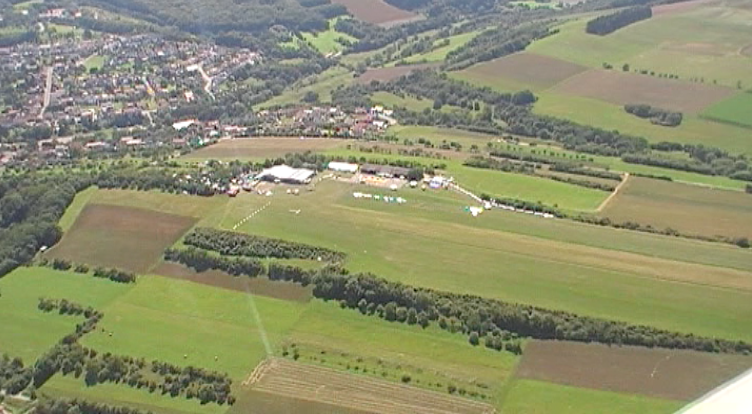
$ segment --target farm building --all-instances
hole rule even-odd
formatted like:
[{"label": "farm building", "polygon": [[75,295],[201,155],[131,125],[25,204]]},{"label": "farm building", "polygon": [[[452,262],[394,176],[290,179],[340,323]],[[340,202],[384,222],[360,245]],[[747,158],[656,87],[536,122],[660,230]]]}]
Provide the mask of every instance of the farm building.
[{"label": "farm building", "polygon": [[333,161],[328,163],[328,169],[339,172],[355,173],[359,168],[357,164],[338,162]]},{"label": "farm building", "polygon": [[278,165],[261,171],[256,177],[256,179],[268,181],[281,182],[293,184],[302,184],[309,183],[311,179],[315,174],[315,171],[309,169],[295,168],[285,165]]},{"label": "farm building", "polygon": [[370,164],[365,164],[361,166],[361,172],[363,173],[376,175],[386,177],[403,177],[407,176],[410,170],[409,168],[399,167],[386,165]]}]

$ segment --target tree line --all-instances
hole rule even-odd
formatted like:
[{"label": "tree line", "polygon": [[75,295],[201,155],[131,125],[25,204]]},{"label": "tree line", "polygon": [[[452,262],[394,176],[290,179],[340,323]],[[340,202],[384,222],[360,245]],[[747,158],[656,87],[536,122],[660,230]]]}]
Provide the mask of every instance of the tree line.
[{"label": "tree line", "polygon": [[663,126],[674,127],[678,126],[681,124],[683,117],[682,113],[670,111],[644,104],[629,104],[624,106],[624,110],[628,113],[644,119],[649,119],[654,124]]},{"label": "tree line", "polygon": [[349,275],[342,271],[322,270],[305,270],[290,266],[276,266],[268,272],[277,280],[285,280],[314,285],[313,295],[320,299],[337,301],[344,307],[354,309],[365,308],[366,312],[397,321],[397,309],[404,308],[407,314],[414,314],[417,321],[430,324],[435,322],[444,329],[454,326],[458,331],[470,336],[474,333],[480,338],[491,332],[497,333],[508,332],[524,337],[624,345],[697,350],[696,351],[748,354],[752,353],[752,344],[740,341],[703,337],[622,322],[584,316],[564,311],[551,310],[533,306],[510,303],[471,295],[437,291],[432,289],[412,287],[401,283],[388,281],[370,274]]},{"label": "tree line", "polygon": [[317,260],[329,262],[342,262],[346,257],[345,253],[322,247],[276,239],[208,228],[196,228],[184,238],[184,244],[195,247],[215,251],[223,255],[256,257],[263,258],[298,259]]},{"label": "tree line", "polygon": [[242,257],[230,258],[222,256],[212,255],[203,250],[190,247],[186,249],[167,249],[164,254],[164,260],[180,263],[199,272],[203,272],[209,270],[220,270],[234,276],[238,276],[243,275],[251,277],[255,277],[264,273],[265,269],[263,264],[258,260],[243,258]]},{"label": "tree line", "polygon": [[122,406],[118,406],[101,403],[96,403],[78,399],[65,399],[45,397],[40,399],[35,408],[34,412],[38,414],[154,414],[154,412]]},{"label": "tree line", "polygon": [[[92,274],[96,278],[105,278],[115,282],[124,283],[136,283],[136,275],[132,272],[125,271],[120,269],[113,268],[95,267]],[[81,263],[76,264],[67,259],[57,258],[50,260],[43,258],[37,263],[42,266],[48,266],[56,270],[66,271],[71,270],[77,273],[84,274],[90,274],[90,268],[88,265]]]},{"label": "tree line", "polygon": [[590,34],[602,35],[606,35],[626,26],[652,17],[652,10],[650,6],[637,6],[618,11],[614,13],[601,16],[587,22],[586,27],[586,32]]}]

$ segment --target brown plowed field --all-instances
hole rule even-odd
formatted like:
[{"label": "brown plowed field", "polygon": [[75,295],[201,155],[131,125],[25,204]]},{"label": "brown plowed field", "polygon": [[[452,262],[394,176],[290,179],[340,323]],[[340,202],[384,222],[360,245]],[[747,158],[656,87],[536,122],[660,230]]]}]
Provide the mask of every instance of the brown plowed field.
[{"label": "brown plowed field", "polygon": [[380,413],[445,414],[456,413],[491,413],[496,410],[487,404],[471,400],[454,397],[447,394],[437,393],[399,384],[339,372],[326,368],[302,364],[280,359],[274,359],[259,380],[252,384],[254,390],[290,397],[365,411]]},{"label": "brown plowed field", "polygon": [[615,70],[591,70],[570,78],[555,86],[552,90],[561,93],[598,99],[619,105],[632,104],[647,104],[666,109],[688,113],[698,113],[714,103],[732,95],[736,91],[726,87],[659,78],[654,76],[626,73]]},{"label": "brown plowed field", "polygon": [[710,3],[710,0],[693,0],[689,1],[686,1],[668,4],[664,4],[652,7],[653,16],[667,15],[676,14],[693,9],[701,4]]},{"label": "brown plowed field", "polygon": [[468,73],[485,78],[504,77],[519,82],[544,87],[550,87],[570,77],[585,71],[586,67],[554,58],[528,53],[518,53],[475,66],[467,70]]},{"label": "brown plowed field", "polygon": [[312,289],[302,287],[296,284],[280,281],[271,281],[264,277],[251,278],[243,276],[236,277],[221,271],[212,270],[199,273],[187,267],[177,263],[163,262],[151,273],[162,276],[194,282],[221,288],[243,292],[280,299],[301,302],[310,301]]},{"label": "brown plowed field", "polygon": [[751,44],[747,46],[743,48],[742,47],[741,54],[744,56],[752,57],[752,44]]},{"label": "brown plowed field", "polygon": [[344,144],[346,140],[330,138],[310,138],[300,139],[300,137],[262,137],[258,138],[245,138],[225,140],[186,155],[182,158],[189,159],[236,159],[256,158],[260,159],[283,156],[287,153],[328,150]]},{"label": "brown plowed field", "polygon": [[349,12],[358,19],[370,23],[378,25],[389,25],[394,22],[408,22],[420,16],[409,11],[403,10],[389,4],[382,0],[331,0],[335,4],[340,4],[346,7]]},{"label": "brown plowed field", "polygon": [[379,68],[371,68],[357,78],[357,82],[363,84],[367,84],[374,80],[385,82],[387,82],[409,74],[413,71],[429,68],[437,66],[434,62],[433,64],[421,64]]},{"label": "brown plowed field", "polygon": [[143,274],[160,259],[164,250],[174,243],[196,222],[195,218],[175,215],[137,208],[106,205],[90,204],[85,207],[68,233],[66,233],[60,243],[46,254],[53,258],[64,258],[75,262],[98,266],[113,267]]},{"label": "brown plowed field", "polygon": [[653,349],[637,347],[623,347],[556,341],[532,341],[527,346],[516,375],[523,378],[535,379],[580,387],[638,394],[676,400],[691,400],[697,398],[752,366],[752,357],[736,355],[719,355],[692,351]]}]

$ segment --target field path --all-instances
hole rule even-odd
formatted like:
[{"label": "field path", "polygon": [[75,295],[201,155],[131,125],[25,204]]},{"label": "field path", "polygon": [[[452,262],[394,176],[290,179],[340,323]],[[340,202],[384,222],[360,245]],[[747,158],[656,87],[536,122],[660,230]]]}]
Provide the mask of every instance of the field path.
[{"label": "field path", "polygon": [[618,193],[620,191],[624,184],[626,184],[630,176],[629,173],[624,173],[624,177],[622,181],[617,186],[611,194],[600,204],[596,210],[596,212],[601,212]]}]

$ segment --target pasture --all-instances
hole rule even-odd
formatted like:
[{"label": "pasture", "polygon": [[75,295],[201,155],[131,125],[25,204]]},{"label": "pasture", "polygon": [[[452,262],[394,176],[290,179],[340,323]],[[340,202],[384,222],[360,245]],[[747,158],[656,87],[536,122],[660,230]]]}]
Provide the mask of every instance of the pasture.
[{"label": "pasture", "polygon": [[191,161],[211,159],[220,160],[257,160],[262,161],[268,158],[274,158],[283,156],[288,153],[311,151],[325,151],[345,145],[347,141],[338,139],[314,138],[301,139],[297,137],[261,137],[255,138],[223,140],[215,144],[183,156],[181,159]]},{"label": "pasture", "polygon": [[[719,102],[706,109],[702,114],[702,116],[714,121],[732,124],[752,129],[752,92],[748,92],[744,93],[739,93],[729,98]],[[752,147],[752,138],[746,144]]]},{"label": "pasture", "polygon": [[87,71],[94,69],[100,70],[104,66],[105,60],[105,56],[95,54],[91,56],[84,60],[83,64]]},{"label": "pasture", "polygon": [[102,279],[96,279],[91,276],[59,271],[41,267],[23,267],[0,279],[0,306],[3,310],[0,314],[0,325],[3,329],[3,333],[0,337],[0,350],[4,353],[21,357],[26,365],[32,365],[35,359],[45,352],[64,336],[74,330],[77,323],[81,322],[83,318],[39,311],[37,307],[39,297],[45,297],[57,299],[64,298],[100,309],[131,290],[131,286],[115,283]]},{"label": "pasture", "polygon": [[635,347],[624,347],[556,341],[532,341],[527,344],[523,358],[516,372],[516,377],[544,381],[583,388],[632,394],[677,401],[692,401],[748,369],[752,362],[752,357],[735,355],[716,355],[694,351],[654,349]]},{"label": "pasture", "polygon": [[[484,220],[486,216],[474,219],[462,211],[462,204],[446,207],[447,212],[435,218],[431,209],[413,210],[412,201],[420,191],[405,189],[396,193],[409,200],[406,205],[398,206],[354,200],[350,193],[361,188],[330,182],[316,184],[316,190],[296,197],[281,195],[261,214],[239,227],[239,231],[319,245],[348,252],[347,267],[354,271],[369,271],[392,280],[448,291],[473,294],[638,323],[646,323],[668,329],[742,339],[750,336],[745,322],[752,314],[750,286],[742,287],[750,280],[748,272],[679,262],[536,238],[489,229],[482,224],[470,225],[466,222]],[[223,221],[216,223],[221,228],[230,229],[252,210],[268,201],[249,195],[229,201]],[[611,229],[600,229],[602,240],[612,236]],[[489,216],[516,213],[488,212]],[[464,264],[469,262],[477,264],[471,270]],[[289,211],[300,209],[301,213],[293,216]]]},{"label": "pasture", "polygon": [[670,227],[685,233],[709,236],[745,237],[752,238],[752,204],[748,194],[689,185],[635,177],[629,181],[609,205],[602,211],[602,215],[619,222],[631,220],[643,224],[648,224],[660,229]]},{"label": "pasture", "polygon": [[427,108],[431,108],[433,105],[433,101],[428,99],[421,99],[410,96],[401,97],[391,93],[385,92],[375,92],[371,98],[374,103],[383,105],[389,108],[392,108],[397,106],[404,107],[411,110],[417,111],[421,111]]},{"label": "pasture", "polygon": [[421,18],[420,16],[410,11],[400,9],[387,3],[382,0],[333,0],[333,4],[340,4],[346,7],[349,13],[359,20],[377,25],[388,26],[401,23]]},{"label": "pasture", "polygon": [[159,260],[164,249],[172,245],[196,222],[195,218],[174,215],[153,211],[128,207],[101,205],[88,205],[83,209],[72,227],[59,243],[44,255],[48,257],[66,259],[79,263],[84,263],[95,266],[113,267],[139,273],[145,273]]},{"label": "pasture", "polygon": [[352,376],[329,369],[296,363],[280,359],[271,359],[259,379],[252,385],[257,390],[284,396],[288,396],[362,410],[375,411],[381,413],[393,413],[408,412],[422,414],[440,414],[444,413],[477,414],[493,413],[494,409],[489,405],[443,394],[427,392],[416,388],[385,381]]},{"label": "pasture", "polygon": [[562,81],[585,71],[586,67],[551,57],[523,52],[479,64],[454,74],[458,78],[480,85],[502,90],[513,91],[527,89],[535,91],[548,88]]},{"label": "pasture", "polygon": [[314,92],[319,94],[319,102],[329,102],[331,99],[331,91],[340,86],[344,86],[348,85],[354,81],[353,74],[347,70],[341,67],[332,67],[317,75],[313,75],[297,82],[284,90],[282,94],[277,96],[256,106],[255,109],[260,110],[274,107],[300,103],[307,92]]},{"label": "pasture", "polygon": [[[643,136],[652,142],[669,141],[696,145],[700,144],[718,147],[736,153],[752,154],[752,143],[749,138],[749,130],[732,125],[711,121],[695,115],[685,114],[682,124],[676,127],[667,127],[656,125],[627,113],[622,106],[595,99],[558,93],[550,91],[536,93],[539,98],[533,109],[535,113],[563,118],[576,122],[610,130],[615,129],[625,133]],[[675,170],[660,169],[663,175],[671,176],[676,179],[730,188],[743,188],[743,182],[720,176],[707,176]],[[639,172],[638,169],[655,167],[632,165],[634,166],[623,166],[628,172]],[[717,105],[721,105],[726,101],[721,101],[706,110],[703,114],[711,110]]]},{"label": "pasture", "polygon": [[568,95],[597,99],[617,105],[636,104],[647,104],[684,113],[695,114],[700,112],[709,106],[730,96],[734,93],[733,89],[726,87],[664,79],[653,76],[643,75],[612,70],[591,70],[567,79],[553,87],[552,92]]},{"label": "pasture", "polygon": [[571,387],[539,381],[527,380],[517,380],[510,386],[503,409],[505,414],[546,414],[552,412],[551,408],[556,406],[555,413],[560,414],[600,413],[617,414],[670,414],[683,407],[686,403],[633,395]]}]

